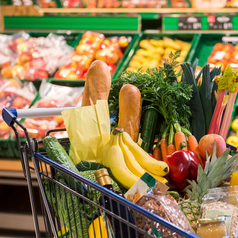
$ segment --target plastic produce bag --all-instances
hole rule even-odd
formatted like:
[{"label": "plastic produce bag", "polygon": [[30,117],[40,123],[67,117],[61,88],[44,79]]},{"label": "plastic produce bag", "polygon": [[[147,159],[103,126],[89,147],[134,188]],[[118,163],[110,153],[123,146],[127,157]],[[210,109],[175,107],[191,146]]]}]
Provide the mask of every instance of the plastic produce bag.
[{"label": "plastic produce bag", "polygon": [[[39,90],[39,94],[40,98],[31,108],[40,108],[57,107],[76,106],[80,106],[83,91],[85,87],[69,87],[56,85],[46,82],[44,79]],[[62,116],[54,116],[52,117],[45,117],[29,118],[25,119],[23,124],[28,130],[30,137],[35,137],[38,139],[43,139],[47,131],[51,129],[65,128],[64,122]],[[52,135],[59,137],[68,137],[68,133],[64,131],[62,132],[58,132]],[[24,136],[23,132],[19,127],[19,132],[20,136]]]},{"label": "plastic produce bag", "polygon": [[234,187],[233,191],[229,191],[230,187],[220,187],[212,189],[209,189],[207,194],[203,197],[203,202],[201,208],[201,215],[200,213],[201,218],[208,218],[225,217],[226,219],[225,224],[227,225],[229,237],[234,238],[238,237],[238,186],[234,186]]},{"label": "plastic produce bag", "polygon": [[63,117],[65,124],[69,137],[70,143],[71,141],[70,153],[69,155],[72,161],[76,164],[83,160],[89,161],[91,162],[102,163],[102,157],[103,147],[108,141],[110,137],[110,120],[109,113],[108,104],[107,100],[98,100],[96,104],[92,106],[88,106],[66,110],[62,112]]},{"label": "plastic produce bag", "polygon": [[[46,37],[41,37],[35,38],[24,32],[20,32],[12,36],[11,40],[8,42],[2,55],[4,55],[3,65],[1,71],[1,76],[4,78],[8,78],[12,77],[17,78],[22,80],[25,79],[32,80],[41,79],[45,79],[53,75],[56,69],[69,62],[72,55],[74,49],[67,44],[63,36],[56,35],[51,33]],[[1,47],[1,40],[0,45]]]},{"label": "plastic produce bag", "polygon": [[[137,204],[145,209],[178,226],[190,232],[194,232],[189,222],[181,210],[180,210],[176,200],[169,195],[163,195],[163,193],[159,191],[155,188],[148,193],[142,196],[137,202]],[[143,216],[137,212],[136,216],[138,228],[139,227],[143,230],[145,224],[146,231],[150,234],[154,234],[156,238],[157,237],[181,237],[181,236],[172,231],[156,222],[152,222],[150,219],[146,218],[143,219]]]}]

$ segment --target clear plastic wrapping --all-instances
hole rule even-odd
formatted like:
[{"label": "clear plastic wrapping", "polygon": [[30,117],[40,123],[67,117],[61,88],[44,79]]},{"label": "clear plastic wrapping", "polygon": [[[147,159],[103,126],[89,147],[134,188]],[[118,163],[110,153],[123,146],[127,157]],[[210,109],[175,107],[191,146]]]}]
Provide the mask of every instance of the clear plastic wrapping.
[{"label": "clear plastic wrapping", "polygon": [[209,189],[207,194],[203,197],[203,202],[201,208],[201,215],[200,213],[201,218],[208,218],[225,217],[226,221],[225,222],[228,228],[229,236],[231,238],[237,238],[238,236],[238,186],[233,186],[235,187],[220,187],[212,189]]},{"label": "clear plastic wrapping", "polygon": [[[190,232],[194,232],[189,222],[183,213],[179,208],[176,200],[169,195],[164,195],[156,189],[153,189],[151,192],[141,197],[137,202],[138,205],[168,221]],[[139,227],[143,229],[144,224],[147,232],[153,234],[157,237],[159,235],[156,235],[157,232],[163,236],[161,237],[181,237],[181,236],[172,231],[158,223],[153,222],[153,226],[152,225],[151,220],[147,218],[143,218],[141,214],[137,213],[136,215],[138,228]],[[155,227],[156,231],[152,229]]]}]

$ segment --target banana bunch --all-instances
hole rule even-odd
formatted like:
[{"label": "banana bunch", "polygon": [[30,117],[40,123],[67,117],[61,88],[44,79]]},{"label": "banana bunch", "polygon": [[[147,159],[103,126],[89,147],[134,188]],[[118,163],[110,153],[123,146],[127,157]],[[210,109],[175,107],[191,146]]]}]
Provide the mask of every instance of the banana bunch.
[{"label": "banana bunch", "polygon": [[156,160],[150,156],[136,143],[132,139],[128,133],[124,132],[122,128],[115,128],[111,134],[108,143],[104,146],[103,157],[103,164],[111,169],[112,172],[117,181],[123,186],[128,189],[133,186],[136,181],[146,172],[150,173],[153,176],[158,180],[164,183],[168,182],[164,177],[169,171],[169,167],[165,162]]},{"label": "banana bunch", "polygon": [[183,62],[186,56],[191,45],[188,43],[184,42],[180,40],[174,40],[170,38],[166,38],[162,40],[150,39],[145,39],[141,40],[139,44],[140,48],[136,52],[129,64],[128,70],[136,71],[138,68],[142,68],[142,70],[146,70],[148,68],[153,68],[157,67],[162,66],[163,63],[162,58],[164,59],[168,58],[168,57],[171,52],[175,52],[179,50],[181,50],[180,58],[178,56],[177,61],[181,63]]}]

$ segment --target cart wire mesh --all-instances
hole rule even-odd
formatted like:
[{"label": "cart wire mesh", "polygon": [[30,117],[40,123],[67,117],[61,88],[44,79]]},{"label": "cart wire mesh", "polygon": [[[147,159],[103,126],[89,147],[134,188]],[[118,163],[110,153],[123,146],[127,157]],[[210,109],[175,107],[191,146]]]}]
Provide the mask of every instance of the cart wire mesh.
[{"label": "cart wire mesh", "polygon": [[[113,237],[132,238],[136,237],[140,238],[159,237],[200,237],[194,233],[190,233],[169,222],[163,218],[156,215],[116,194],[58,163],[48,158],[46,152],[38,152],[43,143],[34,138],[30,139],[27,129],[15,118],[11,126],[15,133],[24,175],[27,181],[34,225],[36,238],[40,237],[39,227],[32,187],[32,172],[35,172],[38,181],[39,193],[46,234],[47,237],[66,237],[70,238],[74,237],[83,238],[108,238]],[[24,130],[26,141],[22,146],[18,133],[17,126],[21,127]],[[70,143],[68,138],[62,138],[58,140],[68,152]],[[98,217],[105,217],[105,219],[98,219],[98,224],[92,221]],[[105,208],[105,202],[106,198],[109,202],[109,208]],[[34,167],[29,166],[29,160],[32,160]],[[129,218],[131,215],[133,223]],[[48,134],[54,131],[52,129]],[[112,234],[109,229],[113,230]]]}]

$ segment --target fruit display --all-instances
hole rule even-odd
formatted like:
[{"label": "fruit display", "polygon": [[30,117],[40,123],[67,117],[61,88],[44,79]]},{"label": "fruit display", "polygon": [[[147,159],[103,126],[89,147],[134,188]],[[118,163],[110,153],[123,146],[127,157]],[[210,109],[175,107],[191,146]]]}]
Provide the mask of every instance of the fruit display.
[{"label": "fruit display", "polygon": [[238,125],[237,110],[237,106],[235,105],[233,112],[232,118],[230,122],[230,128],[229,133],[226,139],[226,143],[227,143],[235,147],[237,147],[238,145]]},{"label": "fruit display", "polygon": [[124,50],[126,49],[129,44],[130,38],[125,36],[117,37],[106,38],[104,34],[89,31],[84,33],[80,41],[72,55],[69,63],[59,68],[55,75],[55,79],[83,80],[85,80],[87,71],[91,63],[95,60],[102,60],[108,65],[110,69],[111,75],[113,75],[117,65],[121,59],[123,55]]},{"label": "fruit display", "polygon": [[163,40],[161,39],[144,39],[140,41],[139,46],[140,47],[135,53],[129,63],[129,67],[126,69],[135,71],[139,68],[146,70],[147,68],[151,68],[158,67],[163,65],[163,59],[168,59],[168,57],[171,52],[175,52],[181,50],[180,57],[177,58],[177,62],[181,63],[183,62],[190,48],[190,43],[184,42],[180,40],[174,40],[170,38],[164,38]]},{"label": "fruit display", "polygon": [[232,68],[238,68],[238,45],[233,46],[233,45],[229,43],[225,44],[221,43],[216,43],[214,46],[212,51],[210,55],[207,60],[207,61],[210,65],[214,67],[217,66],[221,66],[222,73],[229,64]]},{"label": "fruit display", "polygon": [[[28,108],[35,97],[37,92],[33,84],[31,83],[25,83],[21,86],[17,81],[13,79],[8,79],[10,80],[1,80],[0,93],[0,105],[1,111],[4,107],[20,109],[27,108]],[[3,121],[1,116],[0,121],[0,137],[5,139],[9,137],[9,135],[11,132],[11,128],[7,126],[7,124]]]},{"label": "fruit display", "polygon": [[16,78],[21,80],[26,79],[33,81],[37,79],[46,79],[53,75],[57,68],[68,62],[71,56],[73,51],[72,47],[68,46],[66,42],[62,36],[55,35],[51,33],[46,37],[36,37],[38,38],[31,37],[26,33],[19,33],[12,36],[12,39],[8,42],[6,42],[5,47],[0,50],[0,54],[2,54],[5,58],[5,62],[0,65],[0,73],[1,77],[6,78]]}]

